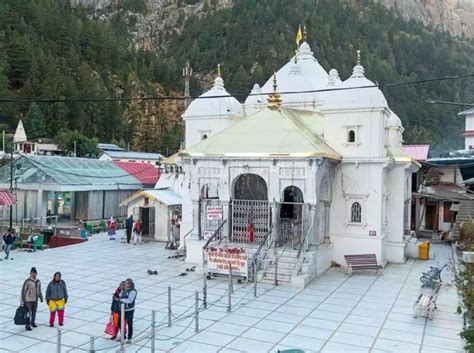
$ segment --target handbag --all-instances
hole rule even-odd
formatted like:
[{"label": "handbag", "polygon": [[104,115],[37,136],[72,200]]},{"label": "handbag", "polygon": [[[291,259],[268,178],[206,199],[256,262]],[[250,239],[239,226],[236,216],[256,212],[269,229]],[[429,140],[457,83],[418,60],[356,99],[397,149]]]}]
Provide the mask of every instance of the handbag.
[{"label": "handbag", "polygon": [[26,325],[28,317],[29,317],[29,312],[25,306],[24,305],[20,305],[17,309],[14,317],[14,321],[15,325]]},{"label": "handbag", "polygon": [[104,333],[113,337],[117,335],[118,329],[114,324],[113,321],[113,317],[111,316],[109,321],[106,325]]}]

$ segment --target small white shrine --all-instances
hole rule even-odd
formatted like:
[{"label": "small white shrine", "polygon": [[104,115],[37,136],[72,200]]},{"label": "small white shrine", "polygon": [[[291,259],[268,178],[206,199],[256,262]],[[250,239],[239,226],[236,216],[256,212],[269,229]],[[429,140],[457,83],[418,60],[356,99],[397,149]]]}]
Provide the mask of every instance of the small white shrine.
[{"label": "small white shrine", "polygon": [[268,258],[283,256],[289,264],[278,276],[280,281],[296,286],[303,286],[330,267],[332,262],[344,265],[344,255],[375,254],[379,262],[404,262],[411,211],[411,175],[420,168],[416,161],[401,151],[403,127],[399,118],[389,107],[383,93],[366,77],[359,54],[351,76],[342,81],[334,68],[327,73],[314,56],[307,42],[303,41],[294,57],[260,88],[256,83],[243,105],[227,92],[219,71],[212,88],[190,104],[183,116],[186,132],[185,149],[179,153],[179,163],[183,169],[181,246],[186,246],[187,261],[202,263],[202,248],[208,238],[220,227],[220,243],[247,248],[250,255],[265,240],[263,247],[272,247],[264,254]]}]

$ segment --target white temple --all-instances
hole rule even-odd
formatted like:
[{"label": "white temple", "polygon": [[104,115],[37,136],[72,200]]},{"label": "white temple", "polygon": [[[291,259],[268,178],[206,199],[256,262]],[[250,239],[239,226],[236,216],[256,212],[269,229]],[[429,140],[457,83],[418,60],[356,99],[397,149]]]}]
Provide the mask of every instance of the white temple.
[{"label": "white temple", "polygon": [[225,221],[220,231],[226,245],[245,246],[251,253],[265,239],[265,247],[274,247],[265,254],[270,259],[284,254],[289,266],[279,274],[279,280],[295,286],[303,286],[330,267],[332,262],[344,265],[344,255],[375,254],[380,263],[405,261],[411,210],[411,175],[420,168],[416,161],[401,151],[403,128],[399,118],[389,107],[383,93],[366,77],[359,55],[351,76],[342,81],[335,69],[326,72],[314,56],[308,43],[304,40],[293,58],[281,68],[261,88],[256,83],[243,105],[228,94],[219,71],[213,87],[190,104],[183,116],[186,131],[185,149],[179,153],[179,162],[183,170],[181,244],[186,246],[188,261],[202,263],[202,248],[207,238]]}]

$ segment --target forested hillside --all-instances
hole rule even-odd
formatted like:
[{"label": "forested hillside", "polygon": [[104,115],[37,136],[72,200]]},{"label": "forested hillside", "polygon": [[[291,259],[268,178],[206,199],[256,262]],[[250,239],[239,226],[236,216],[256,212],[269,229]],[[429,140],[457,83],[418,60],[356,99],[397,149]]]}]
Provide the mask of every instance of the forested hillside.
[{"label": "forested hillside", "polygon": [[[262,83],[291,57],[295,49],[295,32],[299,24],[305,24],[308,30],[308,40],[319,61],[326,70],[337,68],[343,80],[349,76],[354,65],[356,48],[361,50],[367,77],[379,83],[408,81],[474,72],[474,42],[467,40],[454,39],[446,33],[426,28],[419,24],[405,21],[371,0],[255,0],[235,1],[233,6],[215,11],[210,0],[205,13],[187,19],[182,29],[168,28],[165,46],[151,52],[144,43],[134,43],[132,33],[140,15],[147,12],[146,1],[117,0],[112,7],[94,13],[88,8],[68,5],[65,0],[3,0],[0,4],[0,98],[23,99],[32,98],[73,100],[65,103],[42,102],[34,104],[26,102],[0,103],[0,121],[11,132],[20,116],[24,119],[29,137],[56,137],[66,149],[77,139],[86,151],[97,140],[130,144],[134,149],[171,152],[179,146],[182,128],[177,122],[182,102],[107,100],[142,95],[181,94],[183,85],[181,69],[186,60],[190,60],[195,74],[191,87],[193,96],[207,88],[217,63],[221,64],[226,86],[230,93],[243,100],[255,82]],[[474,78],[384,89],[390,106],[403,119],[406,143],[431,143],[436,150],[462,147],[460,133],[463,129],[463,120],[455,114],[463,108],[453,106],[426,104],[427,99],[472,103],[474,99]],[[182,0],[183,6],[198,0]],[[91,98],[97,101],[82,101]]]},{"label": "forested hillside", "polygon": [[[205,18],[190,20],[180,35],[170,43],[169,53],[173,55],[173,60],[180,63],[189,58],[195,71],[201,74],[213,69],[217,63],[221,63],[228,90],[241,98],[248,93],[254,82],[262,83],[291,57],[295,49],[295,30],[301,22],[308,28],[308,40],[318,60],[327,71],[336,67],[344,80],[349,76],[355,63],[355,51],[360,48],[367,78],[381,83],[418,80],[443,76],[474,73],[474,41],[455,40],[446,33],[427,29],[413,22],[407,22],[395,16],[391,12],[369,0],[301,0],[297,1],[273,0],[247,0],[235,2],[234,7],[213,13]],[[461,132],[464,124],[463,118],[456,115],[463,107],[426,104],[426,99],[474,103],[474,77],[465,79],[383,89],[391,107],[400,117],[405,127],[405,139],[407,143],[431,143],[435,152],[445,148],[462,148]]]},{"label": "forested hillside", "polygon": [[[63,148],[70,149],[75,140],[78,144],[79,154],[85,154],[98,141],[111,141],[125,145],[129,143],[137,149],[165,151],[165,147],[177,148],[181,140],[174,117],[179,116],[174,106],[162,107],[157,101],[148,101],[148,108],[145,102],[108,100],[117,98],[159,95],[166,91],[159,83],[159,75],[166,75],[166,70],[161,69],[161,62],[157,55],[136,50],[121,21],[105,22],[93,18],[84,7],[73,7],[63,0],[5,0],[0,3],[0,97],[14,99],[67,99],[71,102],[19,103],[0,103],[0,121],[8,131],[15,128],[19,117],[24,119],[28,138],[56,137]],[[81,101],[93,98],[98,101]],[[153,140],[146,138],[153,135]]]}]

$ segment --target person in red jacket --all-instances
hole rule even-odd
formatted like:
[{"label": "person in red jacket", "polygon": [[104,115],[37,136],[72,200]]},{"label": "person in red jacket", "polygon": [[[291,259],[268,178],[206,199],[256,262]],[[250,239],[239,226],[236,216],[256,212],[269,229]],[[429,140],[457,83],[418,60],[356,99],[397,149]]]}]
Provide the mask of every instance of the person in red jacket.
[{"label": "person in red jacket", "polygon": [[141,243],[142,241],[142,224],[140,219],[138,219],[135,223],[133,230],[133,238],[134,236],[133,242],[135,246],[138,243],[136,242]]}]

